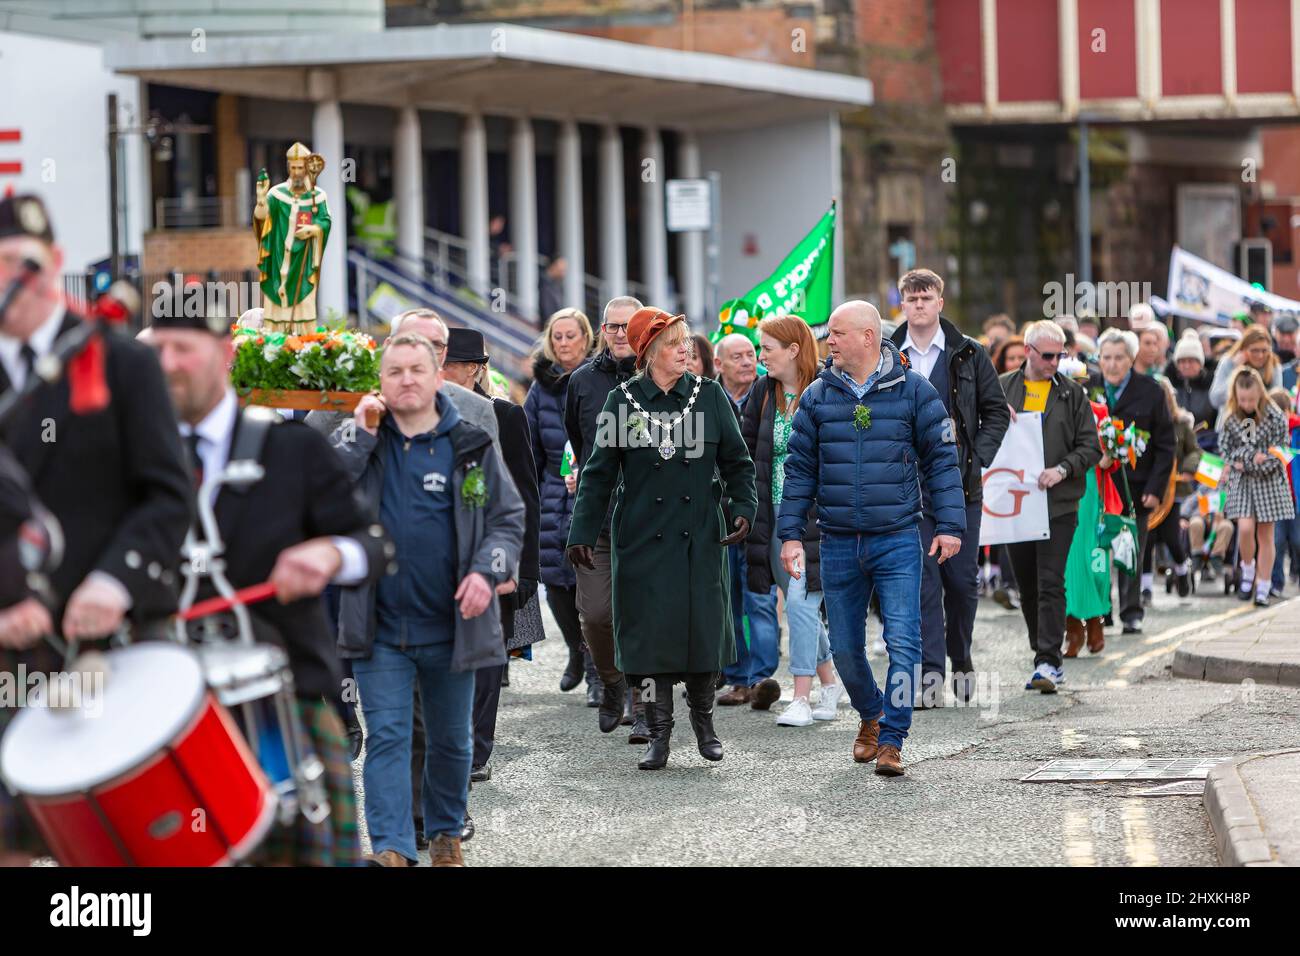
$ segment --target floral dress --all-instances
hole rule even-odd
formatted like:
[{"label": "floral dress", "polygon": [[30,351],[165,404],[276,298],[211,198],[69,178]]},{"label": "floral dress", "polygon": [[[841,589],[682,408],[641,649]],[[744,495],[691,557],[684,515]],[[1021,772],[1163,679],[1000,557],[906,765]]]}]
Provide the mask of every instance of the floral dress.
[{"label": "floral dress", "polygon": [[783,498],[784,474],[784,463],[789,453],[788,445],[792,432],[793,413],[792,406],[797,396],[787,391],[784,396],[787,413],[783,416],[777,408],[773,408],[773,434],[771,487],[772,491],[772,503],[778,510]]}]

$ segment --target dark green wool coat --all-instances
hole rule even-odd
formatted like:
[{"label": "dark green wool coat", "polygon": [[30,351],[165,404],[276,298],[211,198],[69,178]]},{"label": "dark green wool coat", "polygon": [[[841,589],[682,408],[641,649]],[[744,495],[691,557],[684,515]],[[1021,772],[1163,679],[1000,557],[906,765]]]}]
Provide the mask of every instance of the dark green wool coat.
[{"label": "dark green wool coat", "polygon": [[[736,659],[725,548],[718,542],[731,530],[724,527],[722,497],[730,498],[731,515],[754,520],[756,505],[753,466],[728,397],[717,382],[704,378],[691,415],[690,447],[682,447],[683,432],[678,430],[676,455],[665,462],[656,447],[662,433],[651,426],[654,444],[636,440],[626,419],[637,414],[619,387],[611,390],[602,410],[594,448],[580,476],[567,544],[595,546],[611,495],[616,495],[612,526],[612,601],[617,666],[625,673],[637,675],[717,671]],[[675,415],[685,408],[698,377],[686,372],[666,394],[644,373],[627,382],[628,389],[646,412]]]}]

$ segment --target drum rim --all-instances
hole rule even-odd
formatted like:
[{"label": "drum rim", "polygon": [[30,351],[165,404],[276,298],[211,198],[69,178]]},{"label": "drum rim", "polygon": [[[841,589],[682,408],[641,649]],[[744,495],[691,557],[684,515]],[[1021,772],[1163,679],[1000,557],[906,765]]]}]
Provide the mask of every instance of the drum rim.
[{"label": "drum rim", "polygon": [[207,683],[198,656],[189,648],[179,644],[164,642],[146,642],[117,649],[109,654],[129,654],[139,649],[155,650],[159,647],[170,647],[184,652],[191,657],[198,668],[200,678],[199,691],[184,715],[159,749],[139,758],[124,768],[114,768],[110,774],[85,779],[72,788],[65,786],[56,791],[42,788],[36,791],[19,786],[7,771],[5,756],[15,744],[14,731],[32,710],[28,708],[14,716],[0,741],[0,781],[21,798],[51,801],[90,794],[110,784],[114,784],[137,773],[152,760],[164,754],[174,741],[193,730],[203,715],[205,700],[210,698],[213,706],[221,707],[220,702]]}]

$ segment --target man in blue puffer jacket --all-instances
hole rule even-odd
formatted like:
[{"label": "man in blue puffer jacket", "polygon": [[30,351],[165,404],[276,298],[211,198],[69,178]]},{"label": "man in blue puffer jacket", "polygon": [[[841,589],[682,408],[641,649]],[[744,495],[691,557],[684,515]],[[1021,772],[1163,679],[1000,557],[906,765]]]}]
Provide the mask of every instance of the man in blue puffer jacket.
[{"label": "man in blue puffer jacket", "polygon": [[[821,537],[821,574],[835,666],[862,721],[852,750],[855,762],[876,761],[876,774],[901,776],[901,747],[911,722],[914,694],[920,680],[920,593],[922,554],[918,524],[922,511],[922,481],[937,521],[931,551],[941,563],[958,553],[966,526],[966,508],[954,434],[938,392],[924,377],[906,367],[893,343],[882,340],[880,314],[865,301],[850,301],[837,308],[829,318],[829,361],[800,399],[785,465],[785,486],[778,524],[784,567],[797,580],[804,567],[803,539],[806,518],[815,500]],[[889,658],[887,693],[878,688],[865,654],[865,623],[872,590],[879,594]]]}]

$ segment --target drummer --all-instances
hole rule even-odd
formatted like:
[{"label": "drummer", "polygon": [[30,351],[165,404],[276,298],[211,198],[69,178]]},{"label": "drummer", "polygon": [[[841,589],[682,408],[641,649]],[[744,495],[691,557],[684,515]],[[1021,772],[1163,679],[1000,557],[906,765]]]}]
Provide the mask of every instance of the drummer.
[{"label": "drummer", "polygon": [[[189,520],[188,485],[182,452],[157,360],[145,347],[115,333],[96,334],[79,356],[93,360],[78,367],[92,374],[37,384],[35,378],[64,336],[84,332],[84,320],[66,305],[62,293],[64,260],[43,202],[32,194],[0,198],[0,294],[14,293],[0,319],[0,400],[13,393],[24,396],[14,417],[0,425],[0,438],[29,477],[32,491],[63,527],[63,561],[49,574],[50,592],[33,595],[21,577],[0,587],[0,672],[52,673],[62,662],[41,638],[55,633],[80,642],[110,636],[129,623],[137,637],[159,628],[176,606],[175,582],[171,572]],[[22,865],[44,850],[30,821],[0,785],[0,864]],[[13,712],[0,706],[0,737]]]},{"label": "drummer", "polygon": [[[276,586],[276,599],[249,605],[256,639],[286,648],[290,659],[300,717],[309,743],[325,766],[331,815],[315,826],[299,815],[291,833],[277,824],[252,861],[263,864],[328,866],[360,864],[360,850],[349,746],[340,715],[342,683],[340,664],[319,596],[328,583],[350,585],[376,581],[388,567],[392,548],[381,526],[369,525],[347,489],[348,480],[326,440],[304,424],[277,418],[268,429],[260,460],[266,475],[246,491],[224,486],[215,492],[215,517],[225,547],[226,575],[236,589],[268,580]],[[202,476],[224,471],[235,438],[258,414],[251,409],[241,410],[227,373],[234,354],[227,318],[204,305],[209,317],[154,314],[151,344],[157,350],[180,424],[181,435],[194,463],[196,487]],[[213,593],[200,590],[200,599]]]}]

